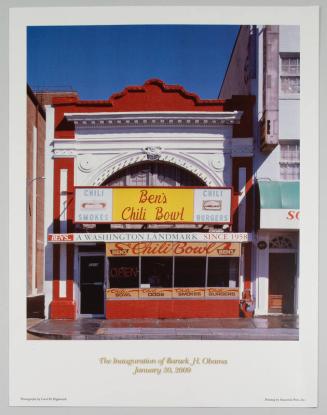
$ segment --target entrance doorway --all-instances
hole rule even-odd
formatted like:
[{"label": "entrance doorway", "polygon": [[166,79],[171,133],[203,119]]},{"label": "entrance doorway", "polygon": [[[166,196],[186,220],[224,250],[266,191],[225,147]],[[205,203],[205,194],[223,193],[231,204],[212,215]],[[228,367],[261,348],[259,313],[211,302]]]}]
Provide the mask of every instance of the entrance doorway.
[{"label": "entrance doorway", "polygon": [[91,256],[80,256],[80,314],[104,315],[104,266],[105,256],[93,255]]},{"label": "entrance doorway", "polygon": [[269,300],[268,311],[271,313],[277,313],[294,314],[294,293],[296,269],[296,253],[269,253]]}]

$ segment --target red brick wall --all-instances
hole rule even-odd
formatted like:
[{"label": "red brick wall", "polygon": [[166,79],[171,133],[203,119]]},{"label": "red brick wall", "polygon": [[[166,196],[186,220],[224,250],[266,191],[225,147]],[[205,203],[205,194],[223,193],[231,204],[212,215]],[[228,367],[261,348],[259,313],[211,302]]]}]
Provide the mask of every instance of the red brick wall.
[{"label": "red brick wall", "polygon": [[33,225],[32,221],[33,211],[33,199],[29,184],[32,178],[33,170],[33,127],[35,124],[35,107],[30,97],[27,97],[27,156],[26,164],[27,172],[27,295],[31,294],[32,288],[32,243],[33,237],[32,233]]}]

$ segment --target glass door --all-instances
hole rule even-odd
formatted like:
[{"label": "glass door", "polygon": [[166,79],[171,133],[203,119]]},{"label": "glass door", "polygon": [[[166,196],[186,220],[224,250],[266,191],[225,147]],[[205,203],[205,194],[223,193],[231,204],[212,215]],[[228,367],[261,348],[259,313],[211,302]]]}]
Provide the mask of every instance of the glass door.
[{"label": "glass door", "polygon": [[97,255],[91,256],[80,256],[80,314],[104,315],[104,263],[105,257]]}]

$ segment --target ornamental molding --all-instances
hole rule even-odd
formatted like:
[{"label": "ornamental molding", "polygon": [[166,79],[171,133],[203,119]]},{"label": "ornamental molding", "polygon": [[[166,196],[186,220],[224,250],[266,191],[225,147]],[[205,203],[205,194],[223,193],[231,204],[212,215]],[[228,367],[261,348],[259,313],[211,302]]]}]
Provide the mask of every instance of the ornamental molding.
[{"label": "ornamental molding", "polygon": [[[226,139],[211,137],[198,137],[190,134],[190,136],[184,136],[180,137],[176,135],[160,136],[153,135],[152,137],[146,136],[136,137],[124,136],[112,139],[111,137],[98,139],[99,138],[88,137],[88,139],[54,139],[52,142],[52,152],[53,158],[65,157],[69,157],[94,156],[106,155],[110,156],[121,155],[122,151],[132,151],[141,147],[143,152],[150,160],[152,156],[157,158],[165,145],[167,152],[170,147],[176,149],[176,142],[179,142],[179,152],[184,151],[188,155],[192,154],[197,159],[200,154],[209,154],[213,151],[220,151],[226,153],[231,153],[231,139],[227,138]],[[86,167],[81,166],[82,170]],[[87,169],[91,166],[86,166]]]},{"label": "ornamental molding", "polygon": [[149,146],[151,147],[147,147],[142,150],[146,155],[148,160],[157,160],[159,159],[161,154],[162,148],[158,146],[159,147]]},{"label": "ornamental molding", "polygon": [[78,166],[79,170],[83,172],[83,173],[87,173],[91,172],[94,168],[95,167],[96,159],[92,154],[83,154],[78,157]]},{"label": "ornamental molding", "polygon": [[207,164],[201,161],[197,158],[192,157],[186,153],[171,153],[167,151],[166,153],[159,159],[176,165],[185,169],[194,174],[204,181],[208,186],[224,186],[223,182],[222,177],[216,175],[210,169]]},{"label": "ornamental molding", "polygon": [[[173,154],[166,151],[160,154],[158,160],[176,165],[189,171],[204,181],[207,186],[222,186],[223,182],[221,178],[216,175],[203,163],[196,159],[189,157],[184,154]],[[126,154],[114,160],[107,161],[106,164],[99,168],[95,174],[90,177],[88,184],[92,186],[99,186],[111,176],[121,170],[129,166],[148,160],[146,152],[138,153]]]},{"label": "ornamental molding", "polygon": [[53,158],[65,158],[70,157],[68,158],[75,157],[76,155],[76,153],[75,149],[54,149],[53,152]]},{"label": "ornamental molding", "polygon": [[269,233],[267,237],[267,242],[269,242],[269,245],[270,249],[296,249],[298,246],[298,240],[297,233],[291,232],[284,232],[274,231]]},{"label": "ornamental molding", "polygon": [[218,154],[213,158],[209,161],[210,165],[211,165],[212,169],[218,172],[223,171],[225,166],[225,159],[226,155],[225,153],[223,154]]},{"label": "ornamental molding", "polygon": [[73,122],[77,133],[93,131],[103,132],[114,129],[123,129],[180,128],[211,128],[219,126],[228,126],[240,123],[243,111],[222,112],[203,112],[156,112],[146,113],[147,112],[135,113],[65,113],[65,116],[68,121]]}]

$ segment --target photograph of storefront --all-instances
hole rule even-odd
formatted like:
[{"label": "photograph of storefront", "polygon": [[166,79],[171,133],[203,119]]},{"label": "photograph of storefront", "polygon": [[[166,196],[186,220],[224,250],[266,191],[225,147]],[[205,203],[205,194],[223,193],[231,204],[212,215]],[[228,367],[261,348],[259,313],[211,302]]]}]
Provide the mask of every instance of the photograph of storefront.
[{"label": "photograph of storefront", "polygon": [[54,120],[53,132],[48,138],[51,155],[48,159],[48,174],[53,176],[53,186],[48,182],[49,205],[53,203],[53,217],[48,217],[48,258],[53,267],[48,269],[50,277],[47,283],[48,318],[77,318],[83,316],[100,316],[108,318],[167,317],[181,318],[202,317],[239,317],[242,312],[240,306],[244,289],[250,291],[251,248],[252,194],[252,162],[251,113],[252,97],[235,97],[230,100],[202,100],[178,86],[169,86],[154,78],[142,86],[129,87],[106,102],[85,102],[70,98],[54,98],[52,107],[48,108],[49,118]]},{"label": "photograph of storefront", "polygon": [[317,374],[319,263],[319,150],[318,106],[319,10],[315,7],[180,7],[93,7],[13,9],[10,14],[10,137],[9,248],[10,404],[18,406],[119,407],[183,407],[190,408],[315,407],[317,403]]},{"label": "photograph of storefront", "polygon": [[163,79],[151,78],[139,84],[127,85],[106,99],[81,99],[76,91],[54,92],[44,106],[46,116],[44,206],[45,250],[44,313],[46,321],[94,319],[106,320],[169,319],[254,319],[269,316],[290,316],[291,328],[298,329],[300,188],[299,111],[299,28],[284,26],[240,26],[230,56],[217,98],[203,99],[180,84],[166,83]]},{"label": "photograph of storefront", "polygon": [[[202,315],[209,315],[228,316],[232,313],[238,316],[239,310],[239,292],[238,288],[239,264],[239,257],[228,258],[223,255],[239,255],[239,249],[238,244],[204,243],[151,243],[117,243],[107,244],[107,255],[109,259],[107,279],[109,287],[105,304],[106,318],[122,317],[198,317]],[[104,268],[104,256],[93,256],[81,257],[81,276],[83,280],[103,282]],[[98,296],[91,297],[89,290],[89,286],[85,287],[85,297],[81,293],[81,312],[92,314],[97,310],[99,315],[103,314],[103,293],[100,285],[98,291]],[[216,299],[226,302],[212,305],[214,309],[210,310],[205,300]],[[189,303],[190,298],[197,302]],[[96,275],[92,274],[96,267]],[[153,300],[150,304],[147,300]],[[126,303],[127,299],[132,302]]]}]

